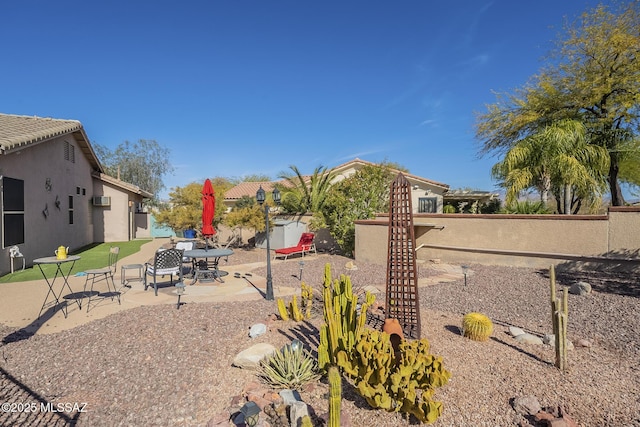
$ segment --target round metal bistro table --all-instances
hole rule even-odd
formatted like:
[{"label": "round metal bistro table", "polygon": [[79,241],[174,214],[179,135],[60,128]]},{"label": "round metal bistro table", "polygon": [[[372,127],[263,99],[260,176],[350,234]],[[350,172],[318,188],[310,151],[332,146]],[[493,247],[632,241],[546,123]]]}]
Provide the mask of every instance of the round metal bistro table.
[{"label": "round metal bistro table", "polygon": [[[81,256],[71,255],[63,259],[59,259],[55,256],[39,258],[33,260],[33,264],[38,266],[49,288],[43,304],[39,313],[38,318],[40,318],[42,312],[47,306],[51,304],[55,311],[56,307],[60,307],[66,319],[68,313],[66,301],[61,301],[62,295],[66,287],[72,296],[74,293],[68,282],[68,278],[76,262]],[[43,269],[42,265],[56,265],[56,270],[53,278],[48,279]],[[60,280],[63,282],[59,292],[56,292],[55,287]],[[79,298],[74,298],[80,309],[81,303]],[[68,269],[63,269],[63,265],[71,263]],[[49,301],[51,295],[53,298]]]},{"label": "round metal bistro table", "polygon": [[211,248],[207,249],[196,249],[184,251],[184,256],[193,259],[193,280],[192,285],[196,283],[199,279],[202,282],[219,280],[217,281],[224,283],[222,277],[228,274],[227,272],[219,270],[218,266],[221,258],[233,255],[233,250],[229,249],[222,249]]}]

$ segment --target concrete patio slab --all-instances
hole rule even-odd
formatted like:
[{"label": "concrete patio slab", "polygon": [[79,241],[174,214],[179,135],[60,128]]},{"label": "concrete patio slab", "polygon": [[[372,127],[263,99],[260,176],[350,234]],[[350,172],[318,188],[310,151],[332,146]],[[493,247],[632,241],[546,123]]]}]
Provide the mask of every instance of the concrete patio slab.
[{"label": "concrete patio slab", "polygon": [[[105,297],[92,304],[87,312],[87,298],[81,298],[81,310],[73,297],[81,297],[85,281],[85,276],[75,276],[73,271],[69,281],[72,292],[67,291],[62,294],[69,315],[65,318],[63,311],[48,304],[38,318],[41,307],[49,290],[45,280],[10,283],[0,285],[0,322],[10,327],[21,328],[28,334],[46,334],[70,329],[82,324],[106,317],[117,312],[147,305],[168,304],[167,309],[176,309],[177,299],[176,288],[168,280],[160,284],[157,297],[152,287],[145,291],[142,282],[130,279],[131,271],[127,275],[129,279],[128,286],[122,286],[120,278],[121,271],[118,267],[115,278],[116,288],[120,294],[120,305],[117,298]],[[224,283],[216,282],[190,284],[192,279],[186,279],[185,293],[181,298],[181,302],[191,303],[257,300],[264,298],[266,286],[266,278],[253,274],[249,278],[242,273],[261,265],[254,263],[249,265],[232,265],[223,267],[229,274],[224,277]],[[118,266],[129,264],[143,264],[151,259],[157,249],[169,242],[169,239],[156,239],[142,246],[139,252],[119,260]],[[292,288],[282,287],[274,287],[275,297],[292,295],[296,290]],[[101,292],[107,292],[106,284],[102,283],[93,288]],[[63,282],[56,282],[55,288],[58,292]]]}]

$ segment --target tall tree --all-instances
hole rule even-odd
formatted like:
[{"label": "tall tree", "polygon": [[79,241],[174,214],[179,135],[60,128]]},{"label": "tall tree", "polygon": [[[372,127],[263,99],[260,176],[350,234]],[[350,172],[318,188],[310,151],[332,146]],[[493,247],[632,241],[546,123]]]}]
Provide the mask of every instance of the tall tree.
[{"label": "tall tree", "polygon": [[495,152],[503,153],[518,141],[536,133],[546,125],[564,118],[582,119],[586,127],[589,142],[607,149],[610,161],[607,176],[612,205],[623,205],[624,201],[620,187],[620,169],[629,150],[628,144],[640,134],[640,63],[638,56],[640,52],[640,2],[634,1],[625,5],[616,13],[601,5],[583,15],[575,22],[565,27],[565,38],[559,40],[557,49],[552,53],[553,65],[545,69],[528,85],[512,94],[498,94],[498,102],[487,107],[487,112],[478,116],[475,135],[483,142],[482,154]]},{"label": "tall tree", "polygon": [[[169,203],[163,204],[154,215],[155,219],[159,224],[168,226],[176,231],[190,229],[201,229],[202,225],[202,194],[203,182],[192,182],[183,187],[174,187],[169,194]],[[226,208],[222,201],[224,198],[224,181],[217,179],[212,179],[216,200],[215,214],[213,223],[215,228],[222,221],[225,214]]]},{"label": "tall tree", "polygon": [[174,172],[174,169],[170,161],[170,151],[154,140],[139,139],[136,143],[125,141],[112,150],[105,146],[98,144],[94,144],[95,151],[107,174],[120,179],[125,182],[136,185],[142,189],[153,194],[153,204],[157,204],[159,192],[165,188],[163,177]]},{"label": "tall tree", "polygon": [[542,203],[546,205],[549,192],[553,190],[559,205],[559,211],[568,214],[581,205],[582,200],[599,198],[606,187],[604,179],[610,162],[607,152],[603,147],[588,144],[585,126],[579,121],[567,119],[549,124],[537,133],[530,135],[519,141],[508,150],[502,161],[494,165],[492,172],[494,178],[502,181],[502,186],[506,188],[506,202],[509,206],[517,199],[521,191],[534,187],[539,191]]}]

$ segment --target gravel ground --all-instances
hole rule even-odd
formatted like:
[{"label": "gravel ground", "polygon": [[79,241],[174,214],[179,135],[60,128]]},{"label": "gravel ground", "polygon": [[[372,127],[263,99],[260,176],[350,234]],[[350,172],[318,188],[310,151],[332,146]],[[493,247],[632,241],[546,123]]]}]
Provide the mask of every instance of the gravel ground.
[{"label": "gravel ground", "polygon": [[[0,425],[157,426],[204,426],[213,418],[234,409],[232,401],[256,375],[230,366],[235,354],[257,342],[268,342],[278,347],[296,336],[313,349],[318,344],[317,328],[323,323],[319,315],[306,324],[269,320],[276,311],[273,302],[253,301],[230,303],[190,303],[177,310],[169,306],[138,307],[64,332],[21,339],[13,329],[0,325],[0,392],[0,401],[38,409],[37,413],[0,412]],[[436,391],[435,399],[444,402],[444,413],[435,426],[493,426],[534,425],[512,410],[511,400],[520,396],[535,396],[543,407],[562,407],[582,426],[640,426],[640,287],[630,276],[592,275],[588,278],[595,290],[588,296],[569,295],[569,340],[590,340],[592,347],[578,347],[568,353],[568,372],[562,374],[554,366],[555,352],[551,347],[520,344],[507,334],[509,324],[539,335],[550,333],[549,282],[546,270],[471,265],[466,288],[461,280],[420,287],[422,335],[430,340],[432,353],[443,356],[445,367],[453,373],[450,383]],[[347,257],[321,255],[304,259],[303,280],[320,289],[325,263],[331,262],[333,274],[350,274],[355,287],[383,284],[387,267],[356,263],[358,270],[346,270]],[[372,409],[344,383],[342,410],[355,426],[403,426],[411,423],[400,416]],[[496,327],[491,341],[477,343],[460,336],[459,327],[463,313],[480,310],[492,319]],[[274,285],[298,286],[299,259],[272,264]],[[319,415],[327,411],[326,385],[322,380],[301,391],[302,397]],[[238,250],[228,262],[238,264],[264,260],[263,250]],[[248,328],[256,322],[268,322],[268,333],[252,340],[247,336]],[[427,264],[420,265],[420,277],[436,276],[442,266]],[[575,275],[559,276],[559,284],[570,285],[580,277]],[[40,403],[70,404],[42,413]],[[252,274],[266,275],[265,268],[256,268]]]}]

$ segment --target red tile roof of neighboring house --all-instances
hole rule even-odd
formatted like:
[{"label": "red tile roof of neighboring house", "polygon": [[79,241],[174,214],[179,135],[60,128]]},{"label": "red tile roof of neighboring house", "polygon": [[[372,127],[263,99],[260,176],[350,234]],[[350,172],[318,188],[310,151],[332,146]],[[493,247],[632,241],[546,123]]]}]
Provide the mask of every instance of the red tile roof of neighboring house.
[{"label": "red tile roof of neighboring house", "polygon": [[266,193],[272,192],[274,188],[274,182],[243,182],[230,189],[225,192],[224,196],[225,200],[238,200],[244,196],[255,197],[258,190],[261,186]]}]

